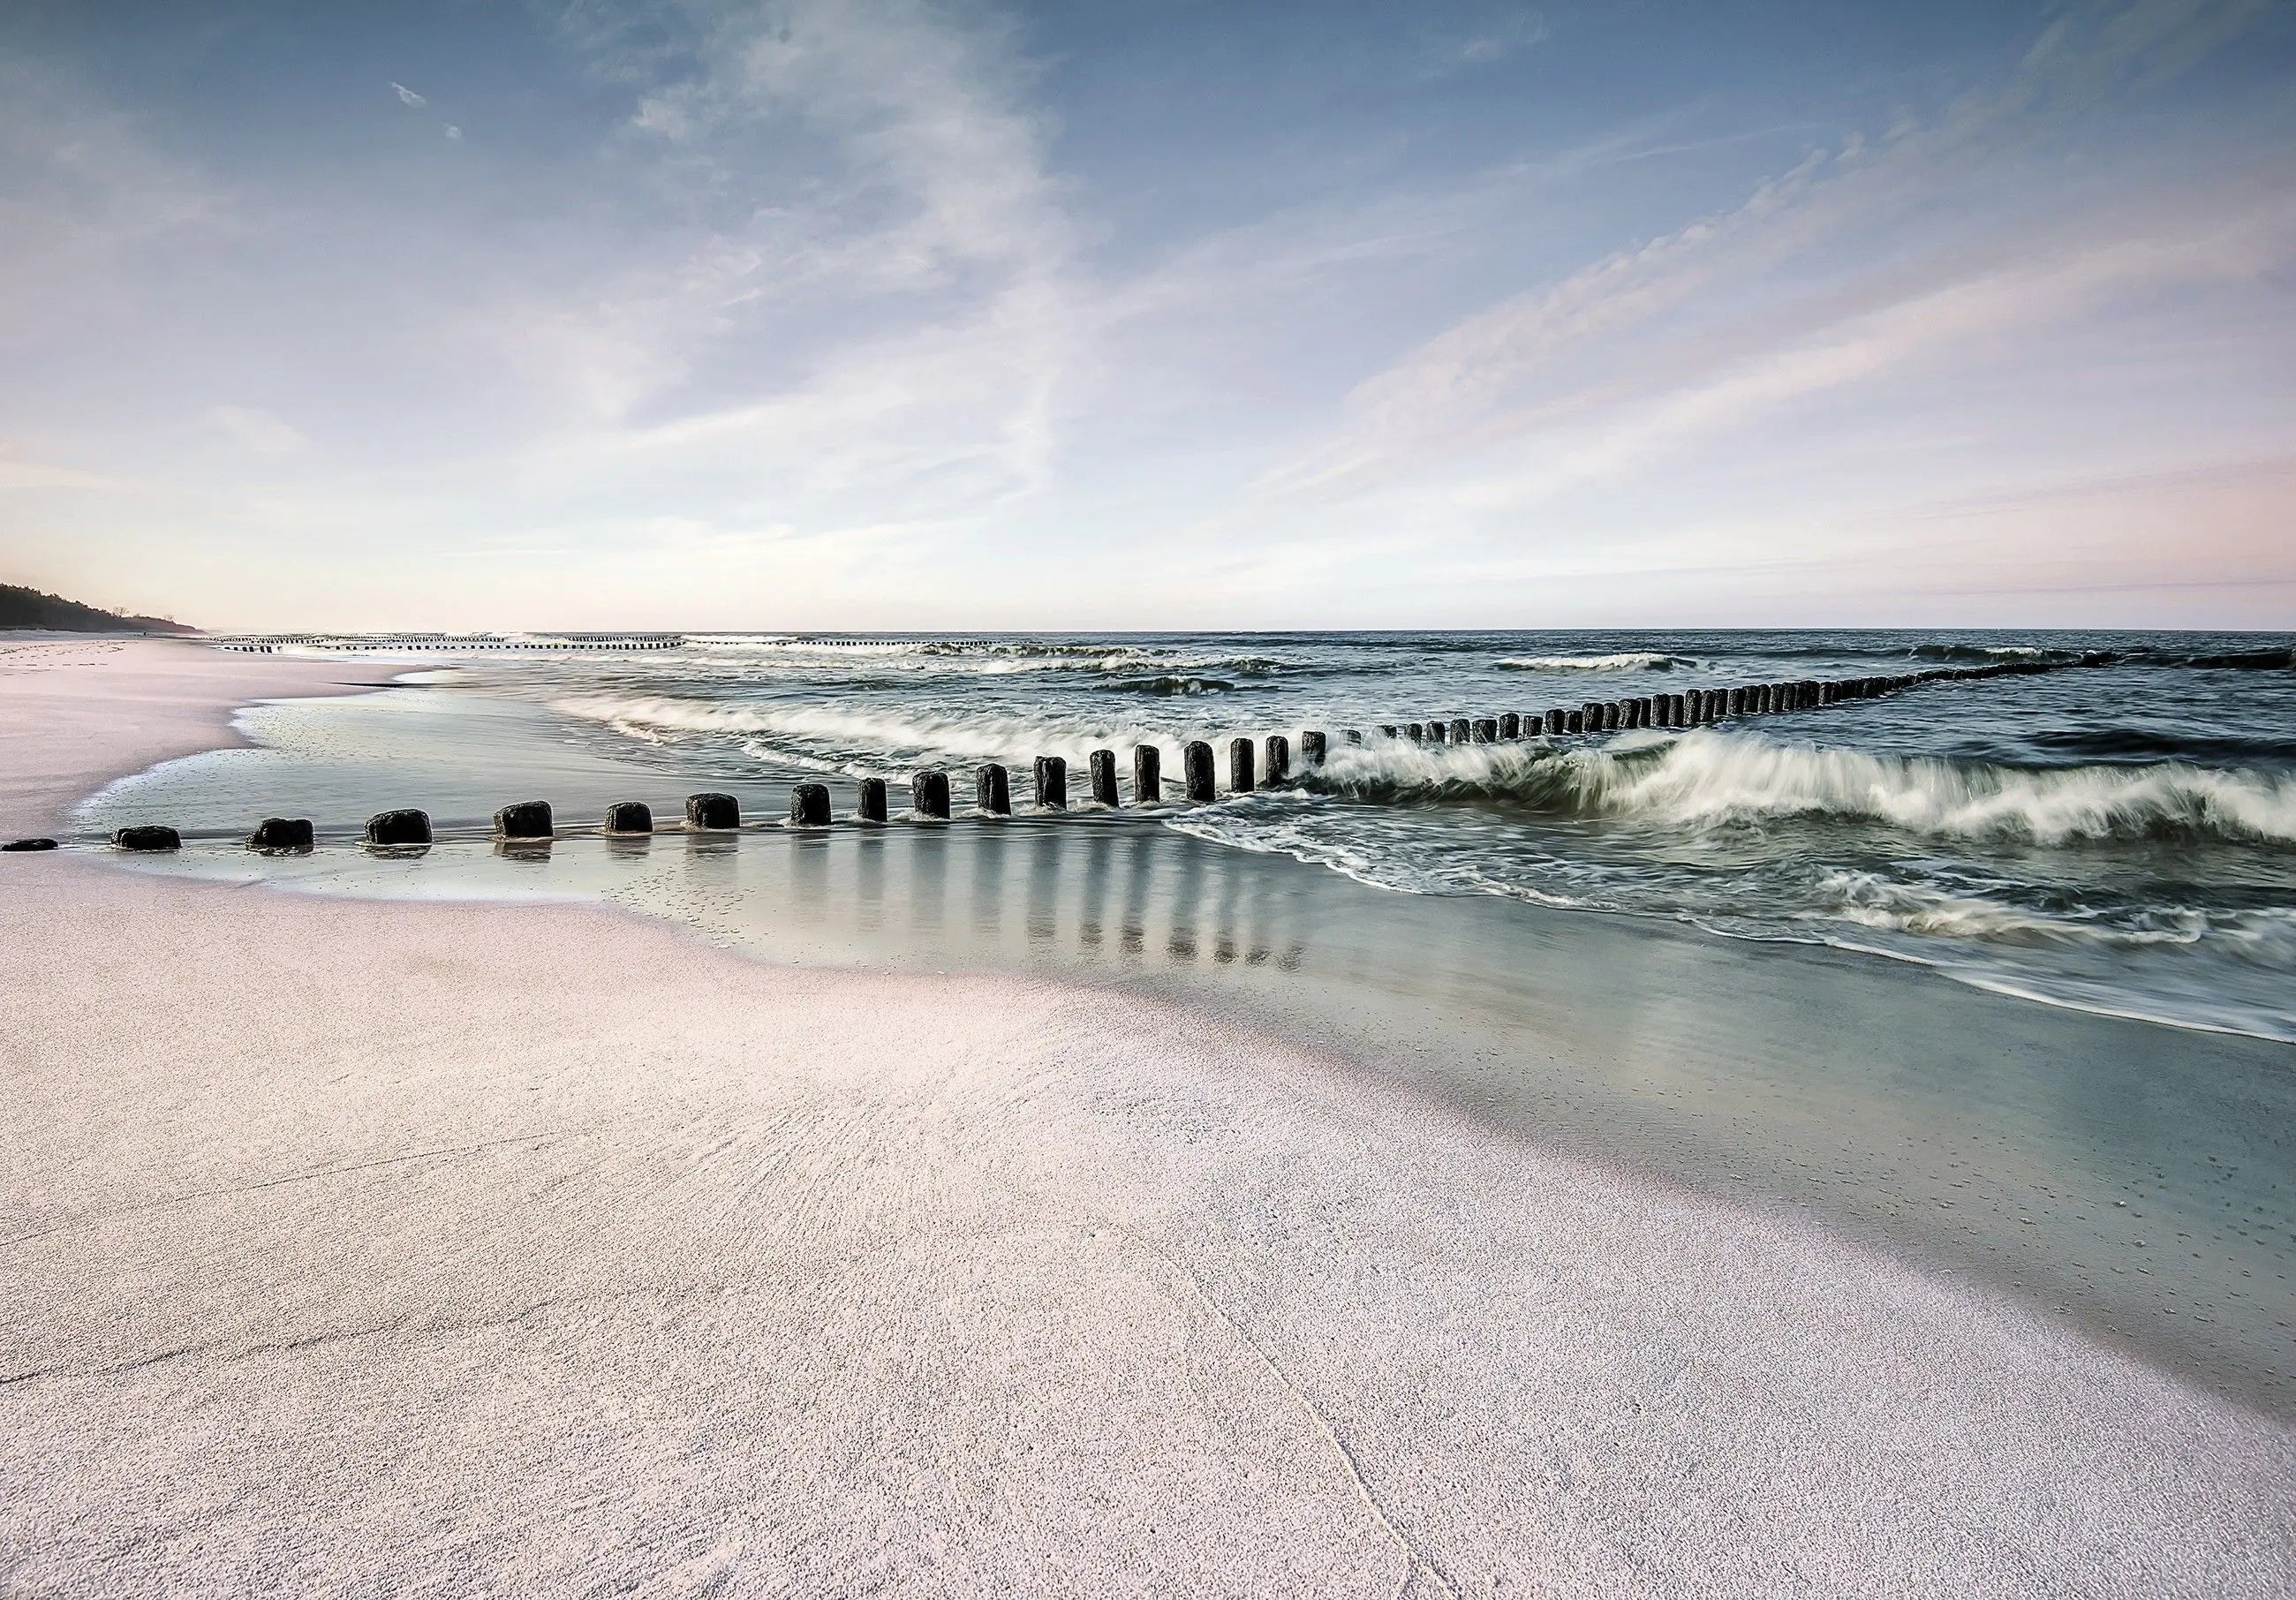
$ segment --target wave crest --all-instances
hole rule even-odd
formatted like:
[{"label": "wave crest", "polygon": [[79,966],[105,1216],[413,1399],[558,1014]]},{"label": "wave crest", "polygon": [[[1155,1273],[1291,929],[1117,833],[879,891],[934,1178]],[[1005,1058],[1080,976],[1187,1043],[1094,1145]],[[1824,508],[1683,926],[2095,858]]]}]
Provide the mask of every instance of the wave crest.
[{"label": "wave crest", "polygon": [[1558,813],[1647,820],[1695,830],[1803,816],[1867,821],[1919,835],[2021,840],[2043,844],[2156,840],[2296,844],[2296,777],[2240,769],[2215,770],[2174,762],[2029,770],[2003,765],[1782,744],[1751,734],[1697,730],[1672,741],[1628,737],[1603,749],[1555,751],[1538,746],[1416,747],[1388,743],[1339,749],[1312,781],[1316,787],[1378,800],[1488,797]]},{"label": "wave crest", "polygon": [[1622,652],[1591,656],[1537,656],[1498,659],[1495,664],[1500,669],[1528,671],[1594,671],[1664,670],[1699,664],[1692,659],[1660,652]]}]

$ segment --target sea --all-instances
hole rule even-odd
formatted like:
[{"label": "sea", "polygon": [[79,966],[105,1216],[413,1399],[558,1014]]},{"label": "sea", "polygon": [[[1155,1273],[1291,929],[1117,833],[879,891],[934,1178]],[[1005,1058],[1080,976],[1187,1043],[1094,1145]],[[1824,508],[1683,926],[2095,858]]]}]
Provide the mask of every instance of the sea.
[{"label": "sea", "polygon": [[[1933,966],[1960,981],[2054,1005],[2296,1041],[2296,673],[2288,635],[1715,632],[871,636],[795,635],[297,636],[274,651],[451,661],[417,676],[426,699],[512,706],[558,741],[700,775],[738,792],[752,818],[783,816],[791,784],[825,780],[842,815],[864,776],[889,778],[898,812],[919,768],[947,768],[962,814],[979,764],[1007,764],[1023,809],[1034,757],[1064,757],[1078,806],[1090,751],[1114,749],[1128,799],[1132,747],[1155,743],[1171,796],[1187,741],[1213,743],[1225,791],[1228,740],[1325,730],[1332,757],[1275,784],[1162,813],[1160,825],[1239,851],[1283,854],[1389,891],[1423,896],[1492,896],[1609,915],[1668,919],[1718,938],[1821,942]],[[2080,661],[2103,652],[2109,665],[1928,685],[1882,698],[1702,726],[1459,745],[1377,737],[1379,726],[1491,717],[1705,687],[1903,673],[1941,665]],[[472,793],[432,769],[470,763],[463,727],[408,728],[403,717],[375,731],[380,749],[332,754],[389,762],[403,777],[397,800],[432,807],[442,827],[478,826],[506,795]]]}]

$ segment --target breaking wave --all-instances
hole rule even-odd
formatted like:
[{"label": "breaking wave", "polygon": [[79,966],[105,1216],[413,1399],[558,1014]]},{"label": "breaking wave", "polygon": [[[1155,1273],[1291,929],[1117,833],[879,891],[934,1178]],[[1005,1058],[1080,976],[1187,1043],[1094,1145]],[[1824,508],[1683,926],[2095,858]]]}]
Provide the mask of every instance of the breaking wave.
[{"label": "breaking wave", "polygon": [[1800,816],[1866,821],[1919,835],[2013,840],[2045,844],[2155,841],[2296,844],[2296,776],[2199,767],[2180,762],[2030,769],[1993,763],[1894,756],[1776,743],[1755,735],[1698,731],[1677,739],[1622,740],[1604,748],[1556,752],[1539,746],[1418,747],[1389,742],[1338,749],[1312,781],[1316,788],[1365,799],[1405,801],[1487,798],[1554,813],[1652,821],[1694,830]]},{"label": "breaking wave", "polygon": [[1624,652],[1587,656],[1538,656],[1498,659],[1494,665],[1502,669],[1525,671],[1598,671],[1667,670],[1677,667],[1692,667],[1700,664],[1692,659],[1660,652]]}]

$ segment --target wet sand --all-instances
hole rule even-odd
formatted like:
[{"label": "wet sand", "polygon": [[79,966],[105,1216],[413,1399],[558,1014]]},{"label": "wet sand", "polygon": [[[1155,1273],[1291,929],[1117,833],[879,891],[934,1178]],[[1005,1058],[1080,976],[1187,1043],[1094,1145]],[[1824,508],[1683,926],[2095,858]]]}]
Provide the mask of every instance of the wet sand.
[{"label": "wet sand", "polygon": [[[2296,1561],[2296,1434],[2284,1421],[2161,1372],[1982,1286],[1947,1280],[1799,1222],[1571,1157],[1452,1102],[1197,1005],[1046,980],[775,967],[608,910],[322,899],[138,873],[70,855],[0,857],[0,1577],[33,1592],[846,1593],[2280,1594]],[[30,833],[60,802],[220,724],[254,679],[180,686],[155,710],[130,674],[167,675],[168,656],[119,658],[0,678],[0,827]]]}]

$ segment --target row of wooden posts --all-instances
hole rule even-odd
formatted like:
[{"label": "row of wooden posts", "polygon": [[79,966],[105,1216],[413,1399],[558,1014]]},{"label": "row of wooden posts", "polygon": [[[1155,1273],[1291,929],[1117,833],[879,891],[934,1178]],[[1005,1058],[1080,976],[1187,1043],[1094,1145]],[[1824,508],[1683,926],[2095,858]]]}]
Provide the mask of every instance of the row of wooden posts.
[{"label": "row of wooden posts", "polygon": [[[1361,746],[1373,739],[1431,745],[1496,743],[1649,728],[1692,728],[1723,720],[1807,710],[1878,697],[1935,681],[2032,674],[2086,662],[2017,661],[1895,675],[1698,689],[1480,718],[1451,718],[1343,730],[1342,743]],[[1227,745],[1227,792],[1237,794],[1289,782],[1293,772],[1291,740],[1279,734],[1232,739]],[[394,809],[367,819],[364,842],[382,849],[426,846],[433,841],[430,819],[422,809]],[[494,814],[494,835],[506,841],[544,841],[556,836],[550,803],[534,800],[505,807]],[[709,792],[686,798],[685,828],[694,833],[733,831],[743,826],[741,807],[734,795]],[[1212,743],[1199,739],[1183,749],[1181,789],[1188,804],[1210,803],[1218,794]],[[920,821],[952,817],[951,778],[943,767],[915,772],[910,782],[910,815]],[[247,841],[250,849],[303,854],[315,847],[310,820],[273,817],[262,822]],[[1069,763],[1060,756],[1039,756],[1033,764],[1033,800],[1038,811],[1062,812],[1069,805]],[[1161,751],[1155,744],[1139,744],[1131,751],[1132,805],[1163,804]],[[975,813],[990,816],[1012,814],[1011,775],[1004,765],[988,763],[975,769]],[[792,790],[787,823],[801,829],[832,825],[831,791],[824,783],[803,783]],[[1100,808],[1121,807],[1117,753],[1106,748],[1090,752],[1086,767],[1089,799]],[[646,836],[656,831],[646,803],[625,800],[609,808],[602,832],[611,837]],[[171,850],[181,847],[173,827],[145,825],[118,829],[111,842],[125,851]],[[879,825],[890,820],[888,780],[860,779],[856,821]],[[1330,752],[1326,732],[1303,731],[1299,752],[1304,768],[1321,767]],[[19,841],[0,849],[47,848],[51,841]]]}]

